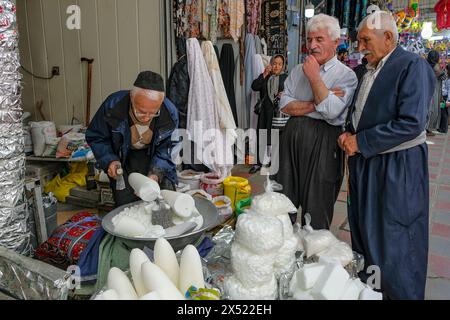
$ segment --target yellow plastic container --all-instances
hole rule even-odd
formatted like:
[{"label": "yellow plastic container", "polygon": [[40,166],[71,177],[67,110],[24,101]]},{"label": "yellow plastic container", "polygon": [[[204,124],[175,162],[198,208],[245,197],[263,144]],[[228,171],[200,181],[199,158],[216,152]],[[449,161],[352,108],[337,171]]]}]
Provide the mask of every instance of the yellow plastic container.
[{"label": "yellow plastic container", "polygon": [[231,205],[234,212],[237,203],[241,200],[251,197],[251,186],[248,180],[240,177],[228,177],[223,181],[224,187],[224,191],[225,195],[231,199]]}]

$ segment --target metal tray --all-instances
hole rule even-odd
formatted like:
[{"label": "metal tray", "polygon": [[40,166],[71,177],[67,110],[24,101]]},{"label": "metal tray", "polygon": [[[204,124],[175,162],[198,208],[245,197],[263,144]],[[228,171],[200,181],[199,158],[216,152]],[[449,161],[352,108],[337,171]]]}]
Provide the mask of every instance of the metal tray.
[{"label": "metal tray", "polygon": [[[198,210],[203,217],[204,223],[201,229],[176,237],[170,238],[166,238],[176,252],[185,248],[187,245],[196,243],[206,231],[215,227],[219,224],[219,213],[217,207],[209,201],[200,197],[194,197],[195,203]],[[157,238],[135,238],[119,235],[114,232],[114,226],[112,222],[113,218],[127,208],[143,203],[143,201],[139,201],[137,202],[120,207],[112,211],[103,218],[102,223],[103,229],[110,234],[121,239],[131,248],[137,248],[142,249],[146,247],[153,249]]]}]

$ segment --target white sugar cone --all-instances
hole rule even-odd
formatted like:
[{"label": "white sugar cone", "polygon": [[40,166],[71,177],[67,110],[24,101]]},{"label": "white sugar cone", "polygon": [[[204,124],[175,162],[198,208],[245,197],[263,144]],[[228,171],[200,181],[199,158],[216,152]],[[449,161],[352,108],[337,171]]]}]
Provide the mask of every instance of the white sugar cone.
[{"label": "white sugar cone", "polygon": [[137,173],[133,173],[129,175],[129,183],[136,193],[136,195],[144,201],[151,202],[157,199],[161,192],[160,187],[157,182],[141,174]]},{"label": "white sugar cone", "polygon": [[148,290],[146,289],[142,279],[141,271],[141,267],[143,263],[150,261],[146,254],[142,250],[138,249],[132,249],[130,256],[130,269],[132,276],[134,286],[139,297],[142,297],[148,293]]},{"label": "white sugar cone", "polygon": [[142,264],[141,270],[142,276],[146,289],[150,292],[158,292],[161,296],[160,292],[164,292],[164,297],[160,297],[169,300],[184,300],[184,296],[180,292],[165,273],[156,265],[150,262],[146,262]]},{"label": "white sugar cone", "polygon": [[185,294],[189,289],[192,285],[198,289],[205,288],[204,278],[203,274],[203,270],[200,256],[197,249],[193,245],[189,245],[183,250],[181,258],[180,265],[179,288],[181,292]]},{"label": "white sugar cone", "polygon": [[187,218],[191,216],[195,208],[195,202],[192,196],[185,194],[166,190],[162,190],[161,193],[165,200],[170,206],[175,214],[183,218]]},{"label": "white sugar cone", "polygon": [[176,286],[178,286],[179,276],[179,265],[177,260],[176,255],[172,247],[168,241],[163,238],[159,238],[155,244],[154,252],[155,264],[161,268],[166,274],[174,284]]},{"label": "white sugar cone", "polygon": [[125,216],[120,219],[120,220],[117,224],[114,229],[114,232],[120,235],[128,237],[139,237],[144,235],[145,231],[145,227],[136,220],[132,218]]}]

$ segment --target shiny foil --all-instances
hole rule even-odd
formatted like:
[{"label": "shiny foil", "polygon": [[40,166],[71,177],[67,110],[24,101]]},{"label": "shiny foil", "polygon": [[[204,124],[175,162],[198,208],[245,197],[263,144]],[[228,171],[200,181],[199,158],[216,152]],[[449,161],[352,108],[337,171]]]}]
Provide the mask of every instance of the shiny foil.
[{"label": "shiny foil", "polygon": [[67,300],[69,288],[68,283],[69,275],[65,272],[52,266],[16,253],[12,251],[0,247],[0,290],[4,292],[15,299],[26,300]]},{"label": "shiny foil", "polygon": [[[13,2],[8,0],[0,0],[0,246],[25,255],[30,253],[30,231],[27,225],[28,213],[24,192],[25,170],[24,139],[22,126],[21,85],[22,76],[19,72],[20,63],[18,47],[18,39],[16,15],[16,8]],[[28,286],[28,282],[21,282],[26,278],[31,280],[32,276],[26,271],[18,269],[0,259],[0,285],[5,277],[5,273],[9,272],[17,278],[17,283],[9,285],[21,287],[23,291]],[[23,298],[27,296],[22,292],[19,297]],[[39,282],[39,278],[34,279]]]}]

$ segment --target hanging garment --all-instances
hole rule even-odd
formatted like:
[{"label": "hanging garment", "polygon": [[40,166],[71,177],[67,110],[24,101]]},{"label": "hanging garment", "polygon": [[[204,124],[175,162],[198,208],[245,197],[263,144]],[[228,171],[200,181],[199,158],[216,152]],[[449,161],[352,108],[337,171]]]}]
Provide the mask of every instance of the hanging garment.
[{"label": "hanging garment", "polygon": [[230,104],[227,95],[221,73],[219,65],[215,51],[213,46],[210,41],[204,41],[201,46],[202,50],[208,69],[215,91],[216,95],[218,110],[220,128],[225,129],[231,129],[235,130],[236,126]]},{"label": "hanging garment", "polygon": [[258,37],[260,36],[255,36],[255,42],[256,54],[263,54],[263,49],[261,41],[262,40]]},{"label": "hanging garment", "polygon": [[185,1],[174,1],[174,6],[173,8],[174,14],[173,14],[176,27],[176,37],[184,37],[186,32],[188,29],[186,13],[186,6]]},{"label": "hanging garment", "polygon": [[201,159],[203,164],[207,166],[213,172],[221,177],[226,177],[229,173],[229,167],[225,163],[225,151],[224,146],[225,138],[220,130],[216,130],[216,133],[212,137],[207,135],[209,129],[220,129],[219,115],[215,91],[203,54],[198,41],[195,37],[187,40],[188,69],[191,82],[189,94],[187,125],[187,129],[190,135],[190,139],[201,149],[202,155]]},{"label": "hanging garment", "polygon": [[220,59],[220,68],[222,76],[223,81],[233,116],[236,125],[238,125],[238,119],[236,103],[235,88],[234,80],[235,72],[235,57],[233,48],[231,44],[223,44]]},{"label": "hanging garment", "polygon": [[209,40],[202,43],[202,50],[215,91],[216,97],[216,103],[218,110],[219,121],[220,129],[222,129],[222,134],[221,138],[225,138],[228,140],[228,144],[223,143],[225,149],[223,154],[226,160],[227,167],[226,172],[230,172],[233,167],[234,161],[233,146],[236,140],[237,136],[236,130],[237,128],[226,92],[216,54],[213,45]]},{"label": "hanging garment", "polygon": [[260,0],[247,0],[246,3],[247,28],[247,33],[251,33],[255,35],[258,33],[260,25],[261,9],[262,1]]},{"label": "hanging garment", "polygon": [[244,0],[228,0],[228,12],[230,19],[230,34],[236,43],[241,36],[241,29],[244,24],[245,9],[245,5]]},{"label": "hanging garment", "polygon": [[261,43],[263,51],[262,54],[266,56],[268,55],[268,48],[266,40],[263,38],[261,38]]},{"label": "hanging garment", "polygon": [[441,115],[440,106],[442,99],[442,82],[444,74],[439,65],[440,64],[435,64],[433,68],[437,81],[436,87],[435,88],[434,93],[429,109],[427,129],[430,131],[439,129]]},{"label": "hanging garment", "polygon": [[246,38],[245,45],[246,50],[244,63],[245,69],[245,84],[246,104],[244,109],[245,117],[248,121],[247,125],[250,125],[249,121],[251,117],[250,112],[253,107],[251,103],[252,103],[252,95],[253,91],[251,88],[252,82],[257,78],[254,78],[253,63],[253,58],[256,53],[256,45],[255,36],[252,34],[247,34]]},{"label": "hanging garment", "polygon": [[221,2],[217,5],[219,6],[218,19],[218,24],[222,31],[224,37],[227,38],[232,38],[230,28],[230,24],[231,22],[229,12],[228,1],[224,0],[218,0]]},{"label": "hanging garment", "polygon": [[236,99],[237,115],[239,123],[239,128],[243,129],[247,129],[249,126],[249,122],[246,116],[246,97],[245,93],[244,70],[244,66],[243,68],[244,62],[245,53],[244,46],[244,39],[241,38],[239,42],[239,52],[235,58],[236,63],[235,70],[235,77],[234,81],[235,85],[235,95]]},{"label": "hanging garment", "polygon": [[210,10],[211,14],[210,19],[210,39],[213,44],[217,44],[218,25],[219,7],[218,0],[210,0],[211,3],[208,10]]},{"label": "hanging garment", "polygon": [[171,70],[171,74],[168,81],[167,90],[167,96],[174,104],[177,108],[179,113],[179,128],[185,129],[187,121],[187,115],[188,101],[190,82],[189,76],[187,59],[186,52],[186,39],[182,38],[178,38],[176,41],[177,45],[177,55],[179,58]]}]

